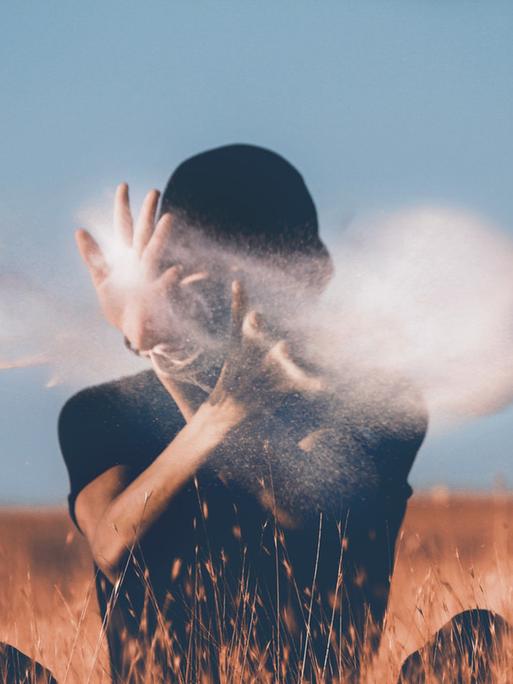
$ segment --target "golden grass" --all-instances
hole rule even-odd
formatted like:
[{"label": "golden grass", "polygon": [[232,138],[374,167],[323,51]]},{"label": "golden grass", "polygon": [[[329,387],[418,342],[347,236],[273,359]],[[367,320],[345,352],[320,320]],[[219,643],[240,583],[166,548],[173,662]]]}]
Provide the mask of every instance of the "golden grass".
[{"label": "golden grass", "polygon": [[[440,495],[416,496],[411,502],[397,548],[397,559],[386,626],[379,657],[364,670],[364,682],[395,683],[403,660],[410,652],[424,644],[432,634],[454,614],[472,607],[491,608],[513,623],[513,539],[509,530],[513,516],[513,499],[506,496],[448,496]],[[2,560],[0,588],[0,640],[13,644],[51,669],[60,683],[109,682],[108,661],[95,599],[91,560],[84,542],[74,530],[64,510],[30,510],[0,509],[0,556]],[[509,654],[503,653],[494,674],[494,681],[512,684],[513,676]],[[453,681],[448,658],[445,682]],[[160,681],[155,671],[148,673],[147,681]],[[232,681],[233,677],[228,668],[225,681]]]}]

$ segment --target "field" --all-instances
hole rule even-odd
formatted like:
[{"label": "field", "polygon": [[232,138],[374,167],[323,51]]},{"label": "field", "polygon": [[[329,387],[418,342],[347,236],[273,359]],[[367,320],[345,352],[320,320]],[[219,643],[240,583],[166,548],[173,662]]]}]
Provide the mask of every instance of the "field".
[{"label": "field", "polygon": [[[422,645],[428,637],[454,614],[469,607],[487,607],[499,612],[513,622],[513,543],[510,527],[513,516],[513,498],[500,494],[483,496],[439,494],[416,495],[411,502],[399,543],[388,618],[379,659],[368,679],[385,684],[396,681],[402,660],[408,653]],[[82,539],[73,529],[65,511],[58,509],[0,509],[0,556],[2,560],[0,586],[0,640],[8,642],[37,658],[53,671],[59,682],[96,683],[109,681],[105,645],[102,639],[94,592],[91,560]],[[504,671],[499,681],[513,682],[513,673]]]}]

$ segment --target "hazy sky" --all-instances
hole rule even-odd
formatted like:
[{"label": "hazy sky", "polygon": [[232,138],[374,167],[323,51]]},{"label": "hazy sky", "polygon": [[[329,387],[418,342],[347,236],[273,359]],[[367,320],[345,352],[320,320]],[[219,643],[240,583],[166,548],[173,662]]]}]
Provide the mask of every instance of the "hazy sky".
[{"label": "hazy sky", "polygon": [[[233,2],[92,2],[4,2],[0,11],[0,272],[33,272],[34,277],[64,286],[56,274],[68,274],[70,288],[89,286],[74,251],[72,232],[78,207],[124,180],[141,188],[163,185],[177,162],[199,150],[229,142],[248,142],[275,148],[301,169],[318,205],[324,239],[332,245],[347,216],[373,208],[391,208],[422,201],[452,204],[483,214],[513,233],[513,4],[509,2],[420,1],[390,2],[297,1]],[[45,388],[45,369],[5,371],[0,373],[0,416],[1,452],[0,503],[62,501],[67,491],[67,477],[58,451],[55,426],[59,408],[75,387]],[[466,425],[444,438],[428,439],[411,476],[415,487],[445,482],[453,486],[488,487],[501,472],[513,486],[513,410]]]}]

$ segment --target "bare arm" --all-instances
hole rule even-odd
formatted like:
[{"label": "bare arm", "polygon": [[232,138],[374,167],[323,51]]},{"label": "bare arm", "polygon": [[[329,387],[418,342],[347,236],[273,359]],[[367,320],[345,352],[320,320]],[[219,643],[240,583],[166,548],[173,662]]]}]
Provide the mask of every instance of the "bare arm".
[{"label": "bare arm", "polygon": [[[216,386],[209,398],[195,411],[184,428],[148,468],[130,483],[127,468],[116,466],[94,480],[78,495],[75,508],[78,523],[88,539],[95,560],[104,573],[114,582],[134,546],[156,522],[176,494],[215,450],[226,447],[226,439],[232,431],[237,430],[236,448],[244,448],[244,441],[249,437],[245,422],[250,417],[259,424],[264,407],[268,407],[278,396],[289,388],[290,377],[278,372],[276,351],[272,354],[267,350],[255,315],[245,313],[245,301],[237,283],[233,289],[231,348]],[[254,441],[254,430],[251,430],[250,438]],[[233,441],[229,448],[234,448]]]},{"label": "bare arm", "polygon": [[150,466],[127,486],[127,471],[121,466],[112,468],[83,489],[77,497],[76,506],[77,521],[87,538],[95,561],[108,578],[114,582],[132,548],[161,515],[175,495],[194,474],[199,467],[224,440],[231,430],[240,425],[244,418],[243,408],[227,400],[218,405],[203,404],[190,421]]},{"label": "bare arm", "polygon": [[168,374],[162,372],[157,363],[153,362],[153,369],[158,378],[180,410],[186,422],[189,422],[202,404],[206,401],[208,397],[202,389],[187,383],[177,381]]},{"label": "bare arm", "polygon": [[[244,293],[238,283],[233,288],[231,348],[216,387],[206,402],[204,396],[192,396],[190,389],[168,377],[160,377],[187,420],[187,425],[149,467],[131,482],[129,470],[121,465],[111,468],[84,488],[77,497],[76,506],[77,519],[88,540],[95,560],[108,577],[114,580],[131,550],[162,514],[177,493],[211,454],[222,445],[231,431],[241,426],[246,417],[267,409],[285,392],[298,389],[319,390],[319,380],[310,378],[294,364],[283,341],[267,339],[260,316],[254,312],[247,313]],[[177,292],[177,282],[182,273],[178,265],[163,270],[158,257],[170,237],[171,217],[165,216],[154,226],[158,194],[154,192],[148,194],[134,231],[128,201],[128,188],[124,184],[118,188],[115,209],[115,230],[129,253],[126,258],[136,269],[136,287],[127,288],[90,234],[85,231],[77,232],[78,246],[91,274],[105,317],[127,337],[133,347],[149,351],[165,339],[170,330],[166,316],[170,294]]]},{"label": "bare arm", "polygon": [[[240,419],[240,412],[226,402],[215,409],[206,405],[198,412],[206,397],[192,397],[190,390],[168,379],[164,384],[190,424],[181,431],[149,468],[135,479],[127,466],[114,466],[93,480],[77,496],[75,507],[76,519],[87,539],[96,562],[109,578],[114,580],[130,550],[159,517],[173,497]],[[89,270],[105,318],[125,336],[134,348],[148,350],[163,340],[171,327],[169,317],[169,297],[180,276],[180,267],[162,268],[161,258],[171,235],[172,219],[166,214],[155,226],[155,218],[159,194],[154,190],[146,196],[138,220],[134,222],[131,214],[126,183],[117,188],[114,206],[114,238],[123,260],[109,263],[101,248],[89,232],[78,230],[76,236],[80,253]]]}]

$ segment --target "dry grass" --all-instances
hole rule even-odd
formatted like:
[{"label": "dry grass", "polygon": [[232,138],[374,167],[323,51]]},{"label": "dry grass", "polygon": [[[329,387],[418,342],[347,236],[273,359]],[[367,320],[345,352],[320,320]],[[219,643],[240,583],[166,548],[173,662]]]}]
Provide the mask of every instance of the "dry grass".
[{"label": "dry grass", "polygon": [[[365,674],[365,682],[396,682],[401,663],[408,653],[425,643],[431,634],[456,613],[475,606],[496,610],[513,623],[513,540],[509,531],[513,513],[513,499],[505,496],[439,496],[417,496],[412,500],[399,543],[388,618],[379,658]],[[100,625],[94,593],[91,561],[82,539],[74,531],[63,510],[6,510],[0,511],[0,553],[2,560],[0,590],[0,640],[13,644],[49,667],[60,682],[109,682],[105,643],[100,637]],[[509,684],[513,679],[509,664],[505,661],[500,664],[494,680]],[[454,681],[448,673],[447,682]]]},{"label": "dry grass", "polygon": [[0,640],[12,644],[51,669],[60,682],[87,682],[90,673],[92,683],[109,681],[107,674],[105,644],[98,644],[100,626],[92,578],[93,574],[90,556],[84,542],[74,530],[66,512],[61,509],[0,509],[0,555],[1,561],[0,600]]}]

